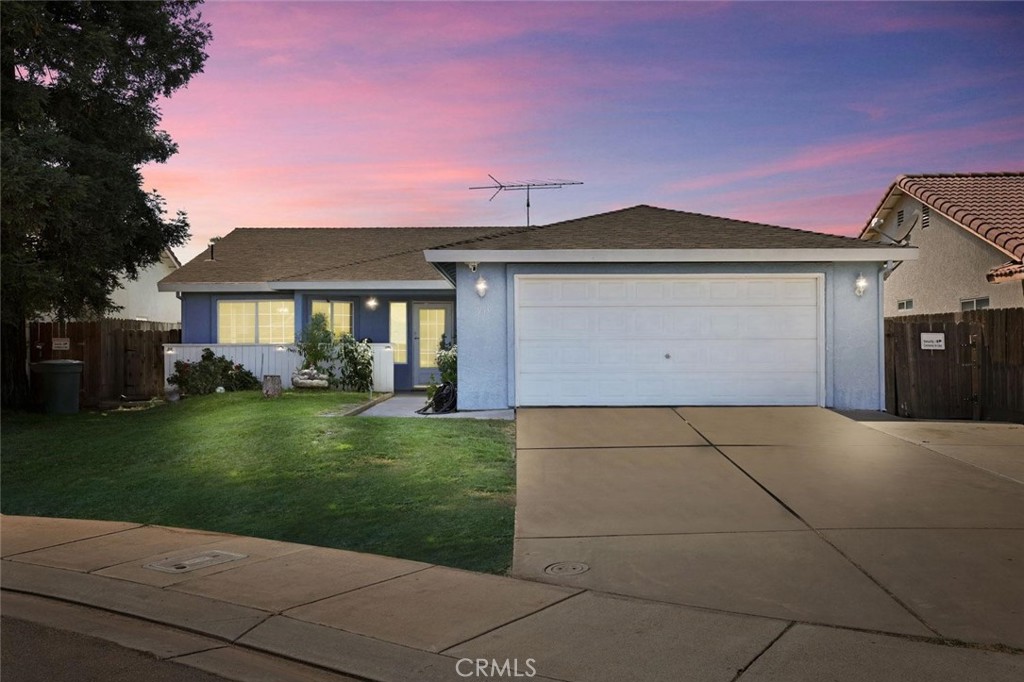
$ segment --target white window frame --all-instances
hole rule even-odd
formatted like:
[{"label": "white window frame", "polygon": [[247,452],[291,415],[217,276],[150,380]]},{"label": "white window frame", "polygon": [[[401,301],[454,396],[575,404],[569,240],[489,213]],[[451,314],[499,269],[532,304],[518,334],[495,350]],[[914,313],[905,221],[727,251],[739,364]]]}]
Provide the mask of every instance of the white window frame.
[{"label": "white window frame", "polygon": [[328,319],[328,325],[330,330],[338,337],[342,336],[335,329],[335,304],[345,304],[349,306],[348,319],[348,325],[349,329],[347,333],[354,336],[355,328],[355,302],[350,299],[338,298],[340,299],[316,299],[311,301],[310,308],[310,320],[315,313],[313,309],[317,304],[327,303],[330,308],[330,313]]},{"label": "white window frame", "polygon": [[903,299],[897,301],[897,309],[902,312],[914,310],[914,302],[912,298],[910,299]]},{"label": "white window frame", "polygon": [[[217,299],[217,323],[216,328],[217,344],[230,345],[276,344],[289,344],[294,343],[295,337],[295,308],[293,299]],[[254,306],[253,311],[254,341],[233,342],[221,339],[222,304],[250,304]],[[291,307],[291,324],[287,326],[290,331],[290,339],[283,338],[272,340],[260,340],[260,304],[277,306],[284,304]]]},{"label": "white window frame", "polygon": [[[960,300],[961,308],[961,312],[972,311],[976,310],[987,309],[991,307],[990,298],[989,296],[980,296],[982,297],[977,297],[962,299]],[[978,304],[984,301],[984,305],[980,306]],[[971,307],[965,307],[969,305]]]}]

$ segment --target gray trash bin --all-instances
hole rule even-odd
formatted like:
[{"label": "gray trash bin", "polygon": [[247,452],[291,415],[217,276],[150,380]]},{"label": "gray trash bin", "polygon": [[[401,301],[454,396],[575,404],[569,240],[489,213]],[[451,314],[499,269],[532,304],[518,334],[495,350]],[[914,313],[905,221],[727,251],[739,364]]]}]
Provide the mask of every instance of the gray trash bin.
[{"label": "gray trash bin", "polygon": [[45,412],[49,414],[73,414],[79,412],[79,397],[80,385],[84,362],[75,360],[48,360],[31,364],[32,371],[41,375],[43,396]]}]

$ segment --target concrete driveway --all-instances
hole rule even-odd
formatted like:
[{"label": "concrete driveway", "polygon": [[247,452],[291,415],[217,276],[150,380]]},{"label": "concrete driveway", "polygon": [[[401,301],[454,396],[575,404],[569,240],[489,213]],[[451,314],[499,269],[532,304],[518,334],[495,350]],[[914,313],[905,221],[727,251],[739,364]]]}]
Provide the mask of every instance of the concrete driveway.
[{"label": "concrete driveway", "polygon": [[521,409],[517,415],[518,481],[514,576],[718,610],[868,630],[1024,648],[1024,426],[887,422],[866,425],[821,408],[577,408]]}]

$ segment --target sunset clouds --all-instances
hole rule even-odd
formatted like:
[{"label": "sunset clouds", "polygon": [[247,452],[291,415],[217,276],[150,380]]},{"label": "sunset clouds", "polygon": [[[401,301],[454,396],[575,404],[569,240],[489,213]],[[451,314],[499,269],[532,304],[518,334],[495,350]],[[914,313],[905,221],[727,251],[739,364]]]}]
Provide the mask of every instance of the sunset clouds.
[{"label": "sunset clouds", "polygon": [[641,203],[831,231],[855,233],[895,175],[902,173],[1024,169],[1024,7],[1013,4],[693,3],[474,3],[208,2],[203,12],[215,34],[205,72],[163,106],[163,126],[181,147],[168,164],[144,168],[147,185],[162,192],[172,210],[188,210],[194,238],[181,255],[190,257],[235,226],[521,224],[525,217],[521,196],[468,191],[492,174],[502,180],[572,178],[587,184],[536,195],[532,218],[543,223]]}]

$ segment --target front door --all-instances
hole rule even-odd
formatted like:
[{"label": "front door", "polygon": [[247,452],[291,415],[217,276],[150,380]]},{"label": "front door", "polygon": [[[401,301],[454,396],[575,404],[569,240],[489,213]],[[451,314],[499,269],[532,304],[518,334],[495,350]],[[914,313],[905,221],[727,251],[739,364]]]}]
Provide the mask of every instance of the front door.
[{"label": "front door", "polygon": [[443,336],[447,342],[451,343],[453,336],[453,305],[449,303],[414,303],[412,307],[413,317],[412,360],[413,380],[414,386],[426,386],[432,379],[438,383],[441,379],[435,357]]}]

